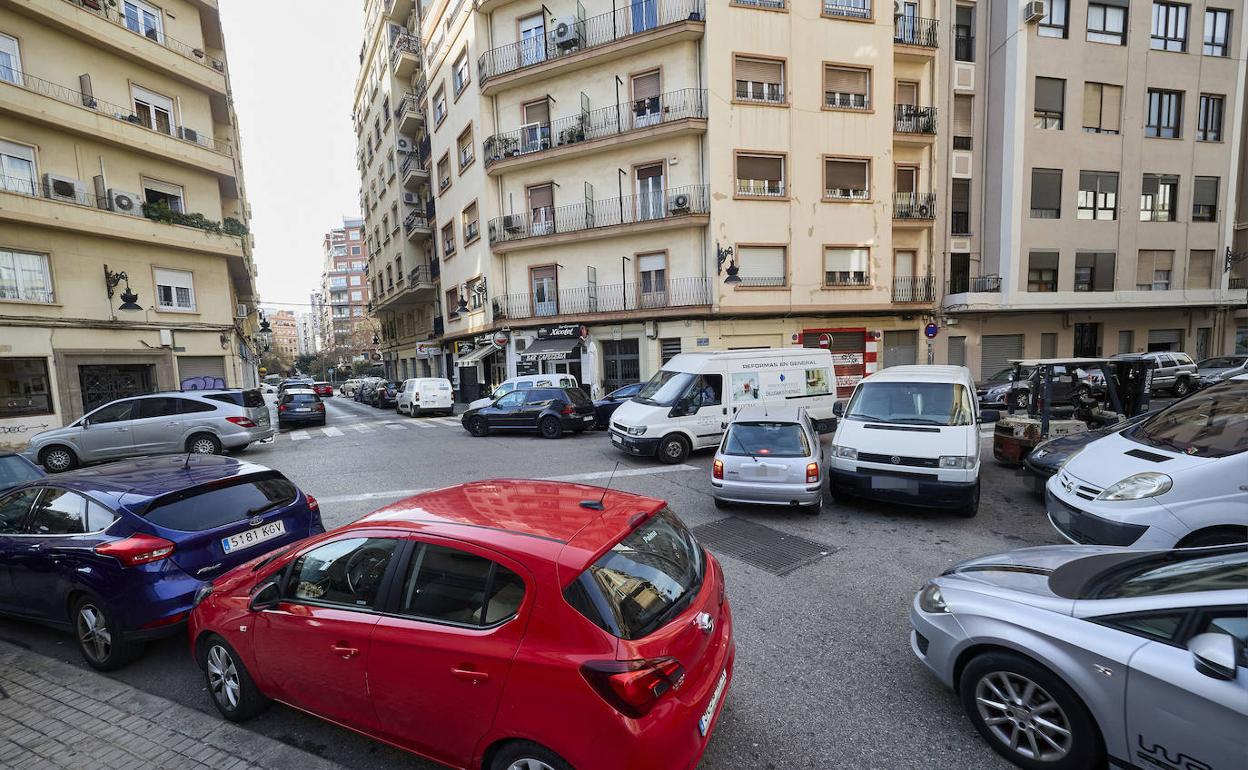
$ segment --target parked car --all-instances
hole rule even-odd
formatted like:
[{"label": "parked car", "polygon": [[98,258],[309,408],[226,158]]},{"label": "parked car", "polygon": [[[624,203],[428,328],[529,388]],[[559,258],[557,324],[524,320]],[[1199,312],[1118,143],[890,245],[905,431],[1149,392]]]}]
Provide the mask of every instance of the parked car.
[{"label": "parked car", "polygon": [[397,385],[391,381],[379,380],[365,387],[363,401],[376,408],[391,408],[395,406],[397,399]]},{"label": "parked car", "polygon": [[502,396],[514,390],[524,390],[535,387],[550,387],[569,388],[578,387],[577,377],[567,374],[538,374],[536,375],[523,375],[507,379],[487,397],[477,399],[469,403],[468,409],[484,408]]},{"label": "parked car", "polygon": [[383,382],[382,378],[369,377],[361,380],[356,389],[354,396],[354,400],[361,403],[368,403],[368,399],[369,391],[375,389],[378,383]]},{"label": "parked car", "polygon": [[924,665],[960,698],[966,715],[992,749],[1023,768],[1068,770],[1109,766],[1171,768],[1237,768],[1248,758],[1248,663],[1248,551],[1240,548],[1145,552],[1086,546],[1042,546],[967,560],[925,584],[911,607],[911,649]]},{"label": "parked car", "polygon": [[47,475],[40,467],[19,453],[4,451],[0,451],[0,494],[20,484],[43,477]]},{"label": "parked car", "polygon": [[190,637],[213,704],[227,720],[251,718],[274,699],[453,767],[491,770],[592,768],[596,770],[695,767],[709,742],[732,678],[735,653],[732,619],[721,568],[663,501],[594,487],[550,482],[490,480],[461,485],[412,497],[302,544],[276,558],[235,569],[202,594],[189,622]]},{"label": "parked car", "polygon": [[278,387],[278,395],[281,395],[286,389],[293,388],[311,388],[314,382],[309,378],[295,377],[282,380]]},{"label": "parked car", "polygon": [[399,413],[405,413],[413,417],[421,413],[438,412],[448,415],[453,414],[454,404],[454,395],[450,381],[444,378],[410,378],[405,380],[401,389],[397,393],[395,407]]},{"label": "parked car", "polygon": [[325,397],[332,397],[334,394],[334,389],[331,383],[324,381],[316,381],[312,383],[311,388],[318,396]]},{"label": "parked car", "polygon": [[595,417],[594,428],[599,429],[605,429],[609,427],[610,419],[618,407],[638,394],[645,383],[636,383],[627,385],[613,391],[602,398],[594,401]]},{"label": "parked car", "polygon": [[1233,376],[1240,374],[1248,373],[1248,355],[1231,355],[1212,358],[1207,358],[1197,363],[1197,368],[1201,386],[1208,386]]},{"label": "parked car", "polygon": [[1133,426],[1154,415],[1159,410],[1153,410],[1114,424],[1087,431],[1054,437],[1039,443],[1025,458],[1024,465],[1031,474],[1033,481],[1033,490],[1042,497],[1047,480],[1057,473],[1063,465],[1094,441]]},{"label": "parked car", "polygon": [[242,562],[323,531],[318,504],[277,471],[230,458],[184,455],[128,460],[28,482],[0,496],[0,612],[72,631],[86,663],[104,671],[119,668],[139,653],[142,641],[181,631],[197,590]]},{"label": "parked car", "polygon": [[[977,398],[981,406],[1003,409],[1012,405],[1015,410],[1028,410],[1034,384],[1033,380],[1038,364],[1055,362],[1059,359],[1038,359],[1026,361],[1020,368],[1021,378],[1016,381],[1012,379],[1013,367],[1008,368],[996,373],[987,380],[976,383]],[[1076,360],[1062,360],[1064,362],[1052,365],[1052,403],[1057,404],[1070,404],[1080,395],[1102,397],[1106,391],[1103,373],[1089,362],[1086,369],[1072,366]]]},{"label": "parked car", "polygon": [[1186,353],[1162,351],[1134,354],[1118,354],[1114,358],[1132,357],[1148,360],[1151,371],[1151,392],[1156,393],[1167,392],[1178,398],[1184,397],[1200,387],[1200,378],[1196,365]]},{"label": "parked car", "polygon": [[281,397],[277,407],[277,416],[279,429],[292,425],[302,425],[306,424],[321,425],[326,425],[326,411],[325,406],[320,397],[312,389],[300,389],[290,388],[285,391]]},{"label": "parked car", "polygon": [[1241,375],[1177,401],[1135,426],[1097,440],[1065,464],[1046,484],[1046,507],[1050,522],[1071,542],[1157,549],[1248,542],[1248,423],[1248,375]]},{"label": "parked car", "polygon": [[740,409],[728,427],[712,464],[711,490],[716,507],[723,508],[731,504],[755,504],[800,507],[813,515],[822,510],[826,465],[821,450],[819,425],[829,425],[823,432],[830,432],[831,422],[817,424],[804,407],[774,407],[748,406]]},{"label": "parked car", "polygon": [[[1010,365],[994,373],[990,376],[976,383],[976,389],[978,401],[982,406],[1001,407],[1008,405],[1010,397],[1015,389],[1014,380],[1014,367]],[[1029,396],[1024,393],[1014,394],[1014,408],[1027,409]],[[1021,370],[1023,381],[1030,377],[1032,369],[1025,367]]]},{"label": "parked car", "polygon": [[158,393],[116,400],[97,408],[67,426],[41,432],[31,439],[24,453],[52,473],[70,470],[81,465],[135,456],[176,452],[219,454],[224,450],[241,450],[251,443],[271,438],[275,432],[268,407],[258,389],[243,390],[208,390]]},{"label": "parked car", "polygon": [[346,397],[353,397],[360,382],[359,378],[350,378],[342,383],[339,388],[339,395]]},{"label": "parked car", "polygon": [[491,431],[536,431],[546,438],[559,438],[569,431],[578,433],[592,427],[594,419],[594,404],[579,387],[563,388],[535,388],[509,392],[484,408],[470,409],[461,416],[461,424],[471,435],[479,437],[488,435]]}]

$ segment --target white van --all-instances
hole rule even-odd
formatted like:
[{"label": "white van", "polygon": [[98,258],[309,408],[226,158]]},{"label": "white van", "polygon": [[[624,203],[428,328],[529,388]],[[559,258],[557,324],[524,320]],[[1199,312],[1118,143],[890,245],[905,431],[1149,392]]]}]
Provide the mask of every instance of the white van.
[{"label": "white van", "polygon": [[682,462],[692,450],[716,447],[737,410],[748,405],[784,404],[824,410],[829,416],[836,397],[836,380],[832,356],[827,349],[763,349],[681,354],[673,357],[632,399],[619,407],[611,417],[609,429],[613,446],[634,455],[656,456],[665,463]]},{"label": "white van", "polygon": [[576,377],[569,374],[557,373],[551,374],[523,375],[507,379],[487,397],[476,399],[469,404],[468,409],[478,409],[490,405],[498,398],[514,390],[525,390],[537,387],[573,388],[580,387]]},{"label": "white van", "polygon": [[405,413],[412,417],[421,413],[440,412],[453,415],[454,399],[450,381],[443,378],[411,378],[404,381],[396,399],[396,410],[400,413]]},{"label": "white van", "polygon": [[979,411],[974,380],[966,366],[894,366],[861,379],[846,406],[836,405],[838,422],[829,458],[830,492],[833,497],[849,494],[913,506],[952,509],[967,517],[977,514],[979,499],[980,444],[979,423],[996,421],[999,413],[989,410]]}]

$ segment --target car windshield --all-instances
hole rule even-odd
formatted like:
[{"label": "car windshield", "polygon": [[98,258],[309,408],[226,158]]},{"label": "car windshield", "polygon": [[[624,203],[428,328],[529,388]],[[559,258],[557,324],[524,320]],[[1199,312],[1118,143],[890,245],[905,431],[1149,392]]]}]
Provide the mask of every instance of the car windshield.
[{"label": "car windshield", "polygon": [[695,374],[666,370],[659,370],[640,390],[633,400],[645,404],[656,406],[673,406],[687,390],[695,378]]},{"label": "car windshield", "polygon": [[806,434],[799,424],[788,422],[738,422],[730,425],[721,452],[726,455],[737,456],[756,456],[792,458],[811,456],[810,445]]},{"label": "car windshield", "polygon": [[986,382],[993,383],[1005,383],[1010,381],[1013,373],[1013,367],[1008,367],[997,372],[987,379]]},{"label": "car windshield", "polygon": [[42,474],[37,467],[15,455],[0,456],[0,489],[6,489],[26,481],[40,478]]},{"label": "car windshield", "polygon": [[973,421],[973,409],[968,389],[957,383],[911,382],[877,382],[863,381],[854,393],[846,411],[846,418],[867,422],[949,426],[971,425]]},{"label": "car windshield", "polygon": [[1248,382],[1232,380],[1221,383],[1176,403],[1146,421],[1122,434],[1135,442],[1199,457],[1223,457],[1248,450]]},{"label": "car windshield", "polygon": [[1146,556],[1115,564],[1092,577],[1085,585],[1080,598],[1114,599],[1221,590],[1242,590],[1248,588],[1248,550],[1221,550],[1211,555],[1201,555],[1201,551],[1174,551]]}]

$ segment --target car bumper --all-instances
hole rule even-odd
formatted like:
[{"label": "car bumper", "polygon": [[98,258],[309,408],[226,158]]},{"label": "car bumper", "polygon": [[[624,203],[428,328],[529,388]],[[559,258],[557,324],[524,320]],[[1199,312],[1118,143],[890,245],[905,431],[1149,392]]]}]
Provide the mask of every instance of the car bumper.
[{"label": "car bumper", "polygon": [[875,470],[865,466],[858,466],[852,471],[834,468],[830,469],[831,480],[838,489],[860,497],[920,507],[948,509],[968,505],[974,498],[977,481],[945,481],[933,475],[898,471]]},{"label": "car bumper", "polygon": [[633,455],[652,457],[656,455],[661,438],[642,438],[627,436],[616,431],[610,431],[611,442],[616,448]]},{"label": "car bumper", "polygon": [[268,439],[274,436],[277,428],[271,424],[267,424],[248,429],[241,429],[220,435],[223,446],[227,448],[236,448]]},{"label": "car bumper", "polygon": [[967,646],[968,636],[953,613],[929,613],[920,609],[917,594],[912,603],[910,615],[911,628],[910,645],[913,653],[944,685],[952,689],[957,686],[954,680],[954,668],[958,653]]},{"label": "car bumper", "polygon": [[288,413],[278,417],[279,424],[294,424],[319,423],[325,420],[325,412],[314,412],[312,413]]},{"label": "car bumper", "polygon": [[732,503],[754,504],[784,506],[795,505],[810,505],[821,501],[823,489],[821,481],[812,484],[743,482],[725,479],[712,481],[712,494],[714,499]]},{"label": "car bumper", "polygon": [[[1050,489],[1046,489],[1046,512],[1051,523],[1060,534],[1072,543],[1144,548],[1168,549],[1175,547],[1182,535],[1163,528],[1154,522],[1142,521],[1128,522],[1100,515],[1072,502],[1059,497]],[[1149,518],[1147,510],[1142,517],[1136,507],[1134,518]]]}]

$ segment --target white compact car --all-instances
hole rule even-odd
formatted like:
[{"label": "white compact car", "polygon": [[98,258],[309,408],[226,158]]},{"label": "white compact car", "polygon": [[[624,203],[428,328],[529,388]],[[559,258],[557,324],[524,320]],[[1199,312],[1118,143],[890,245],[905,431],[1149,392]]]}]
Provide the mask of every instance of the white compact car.
[{"label": "white compact car", "polygon": [[451,382],[443,378],[411,378],[404,381],[396,399],[396,411],[413,416],[423,413],[437,412],[449,415],[453,414],[454,400]]},{"label": "white compact car", "polygon": [[1207,546],[1248,541],[1248,375],[1240,375],[1176,402],[1140,424],[1093,442],[1065,464],[1046,484],[1046,507],[1051,523],[1071,542],[1155,549]]}]

